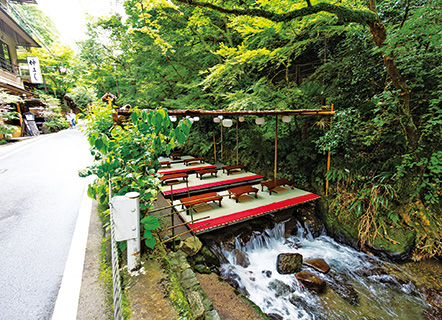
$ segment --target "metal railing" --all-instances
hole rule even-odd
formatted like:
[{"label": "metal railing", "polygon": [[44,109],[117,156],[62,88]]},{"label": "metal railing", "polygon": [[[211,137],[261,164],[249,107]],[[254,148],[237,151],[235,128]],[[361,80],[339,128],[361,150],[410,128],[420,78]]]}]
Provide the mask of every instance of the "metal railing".
[{"label": "metal railing", "polygon": [[111,199],[112,199],[112,188],[111,183],[109,177],[109,197],[110,215],[111,237],[111,244],[112,266],[112,272],[113,294],[113,302],[114,320],[122,320],[123,318],[122,295],[122,291],[120,274],[119,270],[118,253],[117,244],[115,236],[114,212]]},{"label": "metal railing", "polygon": [[0,55],[0,68],[6,71],[8,71],[18,76],[20,76],[20,68],[19,66],[14,64],[8,59]]}]

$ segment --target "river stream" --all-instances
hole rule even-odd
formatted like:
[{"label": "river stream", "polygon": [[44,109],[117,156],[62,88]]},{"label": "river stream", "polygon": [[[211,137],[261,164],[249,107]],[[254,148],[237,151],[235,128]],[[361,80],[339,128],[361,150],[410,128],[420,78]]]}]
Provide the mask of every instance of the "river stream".
[{"label": "river stream", "polygon": [[[228,262],[221,265],[221,276],[226,279],[234,279],[238,285],[238,290],[261,308],[272,319],[282,319],[287,320],[300,319],[361,320],[424,319],[422,315],[424,309],[428,307],[422,294],[408,277],[400,265],[392,264],[340,244],[325,234],[315,238],[299,224],[296,233],[285,239],[284,234],[284,224],[277,224],[274,228],[253,236],[245,245],[237,238],[236,248],[245,253],[250,265],[244,267],[236,263],[237,258],[233,251],[221,249]],[[277,258],[279,253],[300,253],[304,260],[320,258],[324,259],[331,269],[325,274],[303,265],[302,270],[307,270],[327,282],[325,292],[319,294],[308,290],[299,282],[293,274],[280,274],[277,270]]]}]

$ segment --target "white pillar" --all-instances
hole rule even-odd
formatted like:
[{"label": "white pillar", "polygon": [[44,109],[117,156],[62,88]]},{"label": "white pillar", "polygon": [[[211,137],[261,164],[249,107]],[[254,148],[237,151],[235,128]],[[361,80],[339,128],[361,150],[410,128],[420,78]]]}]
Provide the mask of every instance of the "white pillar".
[{"label": "white pillar", "polygon": [[135,233],[136,237],[127,240],[127,252],[128,270],[132,271],[140,267],[140,232],[140,219],[139,196],[140,196],[138,192],[129,192],[124,196],[131,202],[130,209],[130,213],[134,217],[130,220],[134,222],[134,223],[131,227],[133,233]]}]

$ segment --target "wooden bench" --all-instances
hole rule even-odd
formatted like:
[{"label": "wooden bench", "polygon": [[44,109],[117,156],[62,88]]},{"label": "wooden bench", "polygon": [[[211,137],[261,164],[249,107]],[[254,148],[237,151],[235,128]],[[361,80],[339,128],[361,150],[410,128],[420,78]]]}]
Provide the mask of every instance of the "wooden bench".
[{"label": "wooden bench", "polygon": [[223,197],[219,195],[215,192],[209,192],[211,193],[207,193],[189,197],[186,197],[179,200],[182,204],[182,209],[186,208],[187,210],[187,214],[189,214],[189,209],[198,204],[207,203],[211,201],[215,202],[219,200],[219,207],[221,207],[221,202],[223,198]]},{"label": "wooden bench", "polygon": [[164,185],[164,184],[167,180],[171,180],[176,179],[183,178],[183,181],[188,182],[188,174],[184,173],[178,173],[174,174],[166,174],[160,177],[159,179],[161,180],[161,184]]},{"label": "wooden bench", "polygon": [[249,192],[254,192],[255,194],[255,198],[257,198],[257,196],[258,188],[253,187],[249,185],[245,185],[247,186],[241,186],[233,188],[227,190],[229,193],[229,199],[231,199],[231,197],[233,194],[235,199],[238,204],[238,200],[241,195],[251,193]]},{"label": "wooden bench", "polygon": [[239,170],[238,169],[242,170],[243,168],[245,172],[247,170],[247,166],[245,165],[233,165],[231,166],[223,166],[222,168],[224,173],[226,171],[228,175],[235,171]]},{"label": "wooden bench", "polygon": [[196,172],[196,176],[198,179],[198,175],[201,181],[203,176],[205,174],[206,174],[210,173],[212,177],[214,173],[216,178],[217,176],[217,170],[215,169],[203,169],[195,171]]},{"label": "wooden bench", "polygon": [[283,178],[284,179],[279,179],[267,181],[264,181],[260,182],[262,189],[263,192],[265,186],[266,187],[267,187],[270,195],[272,194],[272,190],[276,188],[277,187],[284,185],[290,185],[293,190],[294,188],[294,181]]},{"label": "wooden bench", "polygon": [[187,166],[188,165],[193,162],[197,162],[204,163],[204,158],[190,158],[192,159],[187,159],[183,160],[185,165]]},{"label": "wooden bench", "polygon": [[177,153],[171,153],[170,156],[172,159],[173,160],[180,160],[181,158],[181,154]]},{"label": "wooden bench", "polygon": [[171,168],[171,164],[170,161],[161,161],[160,164],[162,168],[167,168],[165,167]]}]

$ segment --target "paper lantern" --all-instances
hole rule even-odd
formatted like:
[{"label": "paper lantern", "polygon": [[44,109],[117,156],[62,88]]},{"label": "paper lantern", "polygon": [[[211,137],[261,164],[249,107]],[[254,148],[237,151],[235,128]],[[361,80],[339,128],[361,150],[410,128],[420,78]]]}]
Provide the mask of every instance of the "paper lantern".
[{"label": "paper lantern", "polygon": [[196,122],[200,120],[201,119],[197,116],[192,119]]},{"label": "paper lantern", "polygon": [[218,117],[216,117],[212,120],[216,123],[220,123],[221,119]]},{"label": "paper lantern", "polygon": [[245,121],[245,117],[241,116],[239,117],[238,118],[239,122],[244,122]]},{"label": "paper lantern", "polygon": [[287,116],[283,116],[282,119],[282,121],[285,123],[289,123],[290,122],[292,118],[291,117],[286,115]]},{"label": "paper lantern", "polygon": [[233,123],[231,119],[224,119],[222,122],[223,126],[226,127],[231,127]]},{"label": "paper lantern", "polygon": [[258,125],[260,125],[264,124],[265,120],[264,118],[260,117],[259,117],[255,119],[255,123]]},{"label": "paper lantern", "polygon": [[177,117],[174,115],[170,115],[172,116],[169,116],[171,122],[176,122],[177,121]]}]

